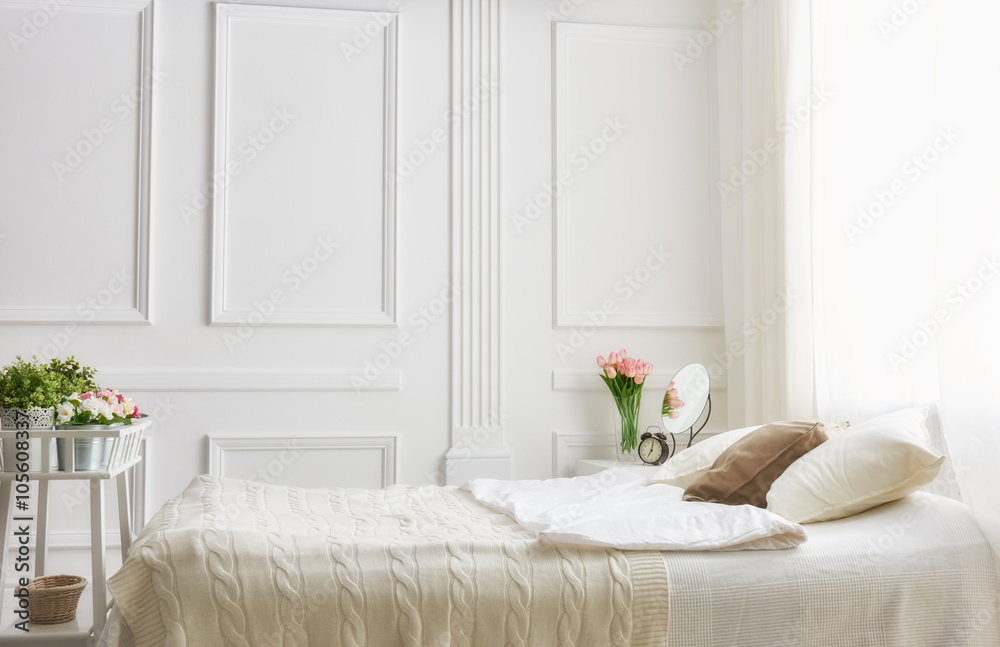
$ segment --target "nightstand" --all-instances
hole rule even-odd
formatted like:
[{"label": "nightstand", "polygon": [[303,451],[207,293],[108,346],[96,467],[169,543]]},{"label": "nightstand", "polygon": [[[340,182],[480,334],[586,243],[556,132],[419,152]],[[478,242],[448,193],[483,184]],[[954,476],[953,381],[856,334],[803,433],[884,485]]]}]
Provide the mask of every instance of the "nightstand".
[{"label": "nightstand", "polygon": [[[143,459],[140,450],[145,431],[152,425],[150,419],[130,425],[97,431],[42,429],[29,429],[31,438],[41,440],[42,470],[24,472],[6,471],[0,472],[0,551],[6,559],[13,529],[27,524],[36,541],[32,578],[45,575],[47,551],[48,487],[52,480],[88,480],[90,498],[92,573],[85,594],[89,592],[93,607],[92,627],[86,627],[84,635],[99,637],[104,626],[108,608],[105,563],[105,482],[113,480],[117,483],[122,560],[124,561],[132,540],[130,495],[127,477],[131,469]],[[76,470],[74,439],[88,440],[94,438],[110,439],[110,449],[106,466],[96,470]],[[21,506],[27,506],[25,495],[18,492],[19,474],[26,474],[30,480],[38,483],[38,516]],[[67,445],[65,470],[57,470],[51,459],[51,443],[62,438]],[[9,442],[15,439],[19,430],[0,430],[0,441]],[[79,633],[81,623],[67,624],[67,630],[58,633]],[[0,592],[4,592],[5,568],[0,574]],[[0,638],[0,644],[9,644],[6,631]],[[26,639],[18,636],[12,644],[24,644]],[[52,637],[43,635],[40,642]],[[15,573],[17,581],[22,573]],[[4,601],[0,600],[1,612]]]},{"label": "nightstand", "polygon": [[585,476],[597,473],[615,467],[619,467],[624,468],[643,476],[647,478],[652,478],[656,473],[660,466],[650,465],[640,462],[636,463],[622,463],[612,459],[581,459],[576,462],[575,476]]}]

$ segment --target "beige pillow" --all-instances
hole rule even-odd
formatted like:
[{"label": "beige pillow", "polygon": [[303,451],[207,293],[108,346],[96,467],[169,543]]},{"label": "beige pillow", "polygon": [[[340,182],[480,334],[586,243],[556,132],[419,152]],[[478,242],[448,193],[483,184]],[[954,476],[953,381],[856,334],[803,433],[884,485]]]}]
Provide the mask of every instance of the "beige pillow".
[{"label": "beige pillow", "polygon": [[946,459],[931,446],[925,425],[926,409],[910,409],[879,417],[859,424],[833,438],[791,465],[772,485],[768,497],[768,510],[798,524],[831,520],[853,515],[908,495],[934,480]]},{"label": "beige pillow", "polygon": [[[762,425],[755,425],[718,434],[696,443],[691,447],[678,452],[661,466],[648,483],[662,483],[686,489],[699,476],[709,470],[719,455],[737,441],[753,431],[759,429]],[[836,423],[826,422],[826,433],[831,436],[847,427],[849,423]]]},{"label": "beige pillow", "polygon": [[734,443],[719,456],[709,470],[697,477],[684,493],[684,500],[718,503],[730,505],[751,505],[764,508],[767,504],[767,495],[772,483],[795,461],[829,439],[823,422],[787,421],[766,425],[748,434]]}]

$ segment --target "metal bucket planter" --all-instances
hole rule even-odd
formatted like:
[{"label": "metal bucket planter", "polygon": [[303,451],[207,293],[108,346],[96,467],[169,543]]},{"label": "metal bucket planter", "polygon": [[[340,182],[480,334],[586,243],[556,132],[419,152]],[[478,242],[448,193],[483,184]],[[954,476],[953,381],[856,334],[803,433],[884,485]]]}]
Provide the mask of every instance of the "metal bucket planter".
[{"label": "metal bucket planter", "polygon": [[[0,425],[4,430],[15,429],[51,429],[53,424],[54,411],[52,407],[46,408],[35,407],[27,409],[0,409]],[[30,439],[27,451],[17,452],[17,439],[3,439],[2,444],[3,471],[10,472],[17,471],[16,464],[27,462],[30,471],[40,471],[44,462],[41,453],[41,441],[37,439]],[[19,460],[18,453],[22,454],[19,459],[24,459],[27,453],[27,460]]]},{"label": "metal bucket planter", "polygon": [[103,431],[123,426],[123,422],[109,425],[57,425],[55,429],[80,432],[80,438],[56,438],[57,470],[66,471],[69,466],[68,456],[66,446],[68,442],[72,444],[74,457],[74,471],[95,471],[107,468],[114,438],[90,437],[85,434],[89,431]]}]

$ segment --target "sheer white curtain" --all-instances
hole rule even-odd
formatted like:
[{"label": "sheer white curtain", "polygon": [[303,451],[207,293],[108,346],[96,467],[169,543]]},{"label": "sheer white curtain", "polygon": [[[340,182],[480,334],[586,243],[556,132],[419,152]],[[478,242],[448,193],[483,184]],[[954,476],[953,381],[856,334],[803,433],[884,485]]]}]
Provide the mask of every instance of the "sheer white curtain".
[{"label": "sheer white curtain", "polygon": [[808,199],[808,191],[787,191],[786,173],[797,172],[786,163],[789,155],[808,156],[809,143],[808,122],[787,114],[789,108],[810,111],[810,104],[822,101],[785,83],[793,58],[788,56],[788,12],[785,0],[738,3],[719,0],[720,13],[739,5],[739,27],[719,38],[720,166],[722,173],[719,187],[722,200],[727,347],[724,362],[715,362],[709,369],[727,367],[729,386],[729,420],[735,426],[816,415],[814,403],[811,274],[800,269],[808,264],[811,221],[800,214],[802,201]]},{"label": "sheer white curtain", "polygon": [[811,92],[829,96],[783,151],[784,220],[807,228],[808,245],[792,249],[786,240],[782,253],[789,276],[808,276],[811,286],[812,334],[786,338],[790,357],[806,356],[811,348],[818,414],[856,420],[908,405],[930,405],[937,416],[961,494],[1000,551],[1000,212],[1000,33],[1000,4],[993,1],[797,0],[791,3],[774,2],[775,17],[784,28],[781,87],[786,111]]}]

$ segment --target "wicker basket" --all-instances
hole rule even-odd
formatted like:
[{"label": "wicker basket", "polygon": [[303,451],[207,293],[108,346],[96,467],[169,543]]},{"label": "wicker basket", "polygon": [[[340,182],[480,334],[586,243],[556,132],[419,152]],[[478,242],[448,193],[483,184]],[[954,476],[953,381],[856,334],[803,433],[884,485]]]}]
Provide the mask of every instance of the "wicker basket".
[{"label": "wicker basket", "polygon": [[87,584],[87,580],[81,577],[68,575],[54,575],[35,578],[25,587],[29,593],[29,622],[36,624],[57,624],[71,621],[75,618],[77,606],[82,592]]}]

